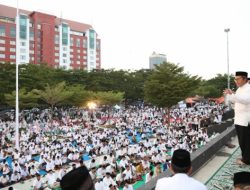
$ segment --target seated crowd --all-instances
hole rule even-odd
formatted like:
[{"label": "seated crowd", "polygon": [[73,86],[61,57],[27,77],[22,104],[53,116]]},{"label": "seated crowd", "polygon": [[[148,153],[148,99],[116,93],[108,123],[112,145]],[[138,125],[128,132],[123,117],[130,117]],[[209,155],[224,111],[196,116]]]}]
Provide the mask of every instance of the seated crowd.
[{"label": "seated crowd", "polygon": [[46,187],[53,189],[60,186],[59,182],[68,171],[73,169],[82,165],[86,165],[95,184],[95,189],[113,189],[122,188],[126,190],[131,189],[131,185],[140,180],[148,181],[162,172],[168,169],[168,163],[174,150],[181,148],[192,152],[207,143],[210,139],[205,128],[201,127],[201,121],[205,118],[213,118],[213,122],[221,122],[221,117],[224,111],[224,107],[220,105],[206,104],[198,104],[194,107],[190,108],[178,108],[172,109],[168,115],[165,110],[154,107],[138,107],[132,106],[127,109],[115,110],[112,114],[107,111],[97,110],[94,113],[84,109],[58,109],[52,113],[50,110],[44,110],[23,112],[20,117],[20,149],[14,149],[15,139],[14,129],[15,130],[14,116],[7,120],[0,120],[1,149],[0,152],[0,169],[1,173],[0,182],[0,187],[4,187],[27,179],[34,178],[34,189],[38,189]]}]

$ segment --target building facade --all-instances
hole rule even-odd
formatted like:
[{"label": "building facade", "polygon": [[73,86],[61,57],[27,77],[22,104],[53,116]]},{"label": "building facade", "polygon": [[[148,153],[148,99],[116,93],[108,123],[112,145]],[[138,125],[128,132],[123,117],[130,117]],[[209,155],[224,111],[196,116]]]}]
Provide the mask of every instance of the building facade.
[{"label": "building facade", "polygon": [[[20,9],[19,12],[19,25],[20,30],[19,34],[20,38],[19,48],[20,58],[20,64],[30,63],[35,64],[45,63],[56,68],[89,70],[101,68],[101,42],[92,26],[87,24],[77,22],[56,17],[56,16],[44,13],[34,11],[32,12]],[[0,62],[5,62],[16,63],[16,8],[3,5],[0,5]]]},{"label": "building facade", "polygon": [[153,52],[151,56],[149,58],[149,69],[154,69],[156,64],[157,65],[164,63],[162,62],[167,62],[167,58],[165,54],[158,54],[154,52]]}]

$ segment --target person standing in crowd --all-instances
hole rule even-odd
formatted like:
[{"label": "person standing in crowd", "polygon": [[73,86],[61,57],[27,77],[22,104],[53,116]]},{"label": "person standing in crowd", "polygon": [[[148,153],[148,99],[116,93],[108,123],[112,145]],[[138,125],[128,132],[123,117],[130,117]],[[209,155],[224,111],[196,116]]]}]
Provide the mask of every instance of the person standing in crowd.
[{"label": "person standing in crowd", "polygon": [[190,190],[188,189],[197,190],[207,190],[206,186],[205,185],[189,176],[190,175],[192,171],[190,153],[186,150],[182,149],[178,149],[174,151],[171,161],[170,168],[174,175],[171,177],[166,177],[159,179],[158,180],[156,184],[155,190],[166,190],[164,189],[173,190]]},{"label": "person standing in crowd", "polygon": [[250,84],[248,83],[247,72],[239,71],[235,73],[235,82],[238,88],[235,93],[230,89],[226,89],[225,88],[224,93],[227,97],[228,101],[233,103],[235,104],[234,108],[235,112],[235,115],[234,122],[238,138],[239,144],[242,154],[242,158],[237,159],[236,162],[237,164],[241,165],[245,164],[250,165],[250,112]]}]

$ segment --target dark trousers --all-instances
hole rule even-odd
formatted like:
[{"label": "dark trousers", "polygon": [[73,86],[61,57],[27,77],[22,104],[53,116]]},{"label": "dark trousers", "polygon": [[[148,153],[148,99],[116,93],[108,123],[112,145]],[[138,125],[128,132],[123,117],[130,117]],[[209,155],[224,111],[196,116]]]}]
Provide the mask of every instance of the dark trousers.
[{"label": "dark trousers", "polygon": [[249,124],[247,128],[246,126],[235,125],[238,138],[240,149],[241,147],[242,155],[242,161],[246,164],[250,165],[250,126]]}]

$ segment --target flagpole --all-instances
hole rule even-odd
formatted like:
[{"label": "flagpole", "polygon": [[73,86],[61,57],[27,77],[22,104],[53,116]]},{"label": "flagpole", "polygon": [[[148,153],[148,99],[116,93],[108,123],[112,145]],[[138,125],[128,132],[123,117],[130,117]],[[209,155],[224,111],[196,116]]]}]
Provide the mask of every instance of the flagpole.
[{"label": "flagpole", "polygon": [[20,23],[19,16],[19,11],[18,4],[18,0],[17,0],[16,17],[16,98],[15,115],[15,148],[19,150],[19,87],[18,89],[19,76],[18,69],[20,61],[20,51],[19,44],[20,46],[19,34],[20,28],[19,21]]}]

